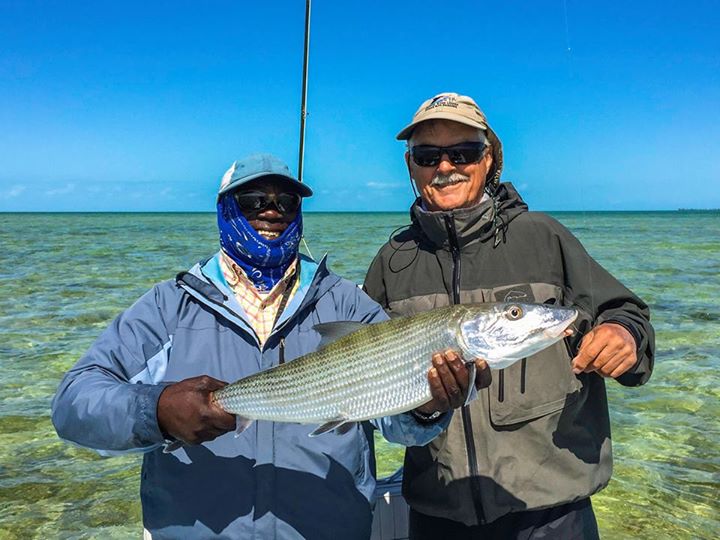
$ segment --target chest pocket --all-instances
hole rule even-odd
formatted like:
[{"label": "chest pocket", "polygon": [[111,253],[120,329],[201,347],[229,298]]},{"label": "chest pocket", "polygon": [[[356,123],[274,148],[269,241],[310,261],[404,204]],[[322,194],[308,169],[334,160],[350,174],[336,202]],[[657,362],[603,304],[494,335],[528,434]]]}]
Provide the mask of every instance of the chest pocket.
[{"label": "chest pocket", "polygon": [[[491,423],[496,426],[508,426],[532,420],[559,411],[577,399],[581,388],[581,382],[572,372],[570,355],[564,340],[552,346],[504,369],[493,371],[491,385],[489,389],[489,406]],[[533,283],[500,288],[492,291],[492,296],[495,301],[502,302],[544,303],[562,305],[563,301],[562,289],[554,285]]]}]

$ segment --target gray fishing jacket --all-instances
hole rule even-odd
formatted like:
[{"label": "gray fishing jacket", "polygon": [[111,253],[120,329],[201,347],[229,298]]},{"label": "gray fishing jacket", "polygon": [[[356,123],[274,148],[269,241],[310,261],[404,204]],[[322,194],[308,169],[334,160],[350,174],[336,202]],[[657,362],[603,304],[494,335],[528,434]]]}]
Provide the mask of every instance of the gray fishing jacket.
[{"label": "gray fishing jacket", "polygon": [[[316,350],[321,338],[312,326],[339,320],[371,322],[387,319],[385,313],[354,284],[330,272],[324,264],[301,258],[298,290],[287,305],[263,348],[224,278],[216,257],[154,287],[112,323],[64,378],[52,403],[52,420],[61,438],[107,453],[144,451],[141,486],[144,525],[154,539],[201,538],[369,538],[372,514],[370,501],[374,488],[372,443],[360,425],[343,434],[330,433],[311,438],[307,435],[318,426],[257,421],[237,438],[231,432],[199,446],[184,447],[169,454],[162,453],[163,438],[156,419],[158,395],[169,382],[205,374],[230,382]],[[408,414],[382,419],[375,423],[389,440],[408,445],[426,443],[444,428],[443,421],[435,426],[421,426]]]},{"label": "gray fishing jacket", "polygon": [[612,467],[610,428],[604,379],[595,373],[574,375],[570,364],[583,335],[596,324],[611,321],[626,327],[636,339],[639,362],[617,381],[626,386],[645,384],[653,367],[654,337],[647,306],[591,258],[576,238],[565,228],[546,214],[530,212],[511,184],[502,183],[493,198],[472,208],[443,212],[426,212],[416,201],[411,210],[412,226],[394,236],[382,247],[369,268],[364,289],[393,316],[407,315],[452,303],[507,301],[550,303],[577,307],[581,313],[575,326],[580,330],[572,337],[505,369],[492,372],[492,384],[460,414],[455,414],[448,429],[424,448],[410,448],[406,451],[403,493],[410,505],[419,512],[470,524],[489,523],[508,513],[550,507],[584,498],[602,489],[610,479]]}]

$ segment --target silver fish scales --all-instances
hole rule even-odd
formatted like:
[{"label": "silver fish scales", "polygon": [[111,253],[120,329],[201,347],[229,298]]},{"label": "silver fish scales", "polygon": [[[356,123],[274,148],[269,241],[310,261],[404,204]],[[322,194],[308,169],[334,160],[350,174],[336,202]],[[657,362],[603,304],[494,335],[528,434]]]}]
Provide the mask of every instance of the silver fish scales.
[{"label": "silver fish scales", "polygon": [[573,309],[531,304],[467,304],[435,309],[415,315],[373,324],[339,322],[320,325],[315,328],[330,344],[292,361],[242,379],[214,393],[214,399],[223,409],[238,416],[238,431],[242,431],[253,419],[323,425],[312,434],[318,434],[348,423],[405,412],[431,400],[427,378],[433,353],[449,349],[462,352],[467,360],[477,357],[486,359],[491,367],[502,367],[545,348],[563,337],[563,332],[578,314]]}]

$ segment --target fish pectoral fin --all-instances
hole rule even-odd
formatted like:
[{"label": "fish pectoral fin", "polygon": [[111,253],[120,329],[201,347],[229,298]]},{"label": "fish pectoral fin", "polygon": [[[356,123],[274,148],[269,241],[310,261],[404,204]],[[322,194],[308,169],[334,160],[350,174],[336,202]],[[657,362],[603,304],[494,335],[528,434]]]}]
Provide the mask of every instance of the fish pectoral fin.
[{"label": "fish pectoral fin", "polygon": [[354,422],[348,422],[348,417],[344,416],[341,416],[325,423],[321,425],[309,434],[311,438],[336,429],[336,433],[343,434],[350,430],[353,426]]},{"label": "fish pectoral fin", "polygon": [[355,321],[337,321],[335,322],[323,323],[313,326],[313,329],[321,334],[321,341],[318,348],[322,348],[337,340],[358,330],[366,326],[368,324]]},{"label": "fish pectoral fin", "polygon": [[341,435],[347,433],[351,430],[352,430],[356,423],[354,422],[345,422],[337,427],[335,430],[335,433]]},{"label": "fish pectoral fin", "polygon": [[236,414],[236,423],[235,436],[236,438],[252,424],[253,420]]}]

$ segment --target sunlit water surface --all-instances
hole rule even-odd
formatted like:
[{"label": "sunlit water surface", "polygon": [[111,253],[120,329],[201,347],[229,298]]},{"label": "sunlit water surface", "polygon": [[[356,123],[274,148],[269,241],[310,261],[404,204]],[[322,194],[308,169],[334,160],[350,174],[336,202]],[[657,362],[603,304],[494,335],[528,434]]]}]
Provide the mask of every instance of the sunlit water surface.
[{"label": "sunlit water surface", "polygon": [[[0,519],[0,540],[22,538],[137,538],[141,529],[138,457],[104,459],[58,440],[50,422],[48,405],[62,375],[79,357],[110,320],[156,282],[171,277],[214,251],[217,241],[213,214],[0,214]],[[648,386],[628,389],[609,383],[615,465],[612,484],[593,499],[603,538],[716,538],[720,529],[720,361],[720,214],[716,213],[563,213],[555,215],[579,237],[593,256],[651,305],[658,349],[656,370]],[[373,254],[395,228],[407,223],[406,213],[389,214],[310,214],[306,216],[306,242],[316,258],[329,251],[331,269],[360,284]],[[402,462],[402,449],[378,441],[379,475],[393,472]]]}]

